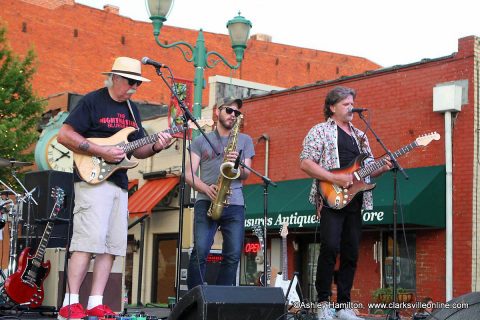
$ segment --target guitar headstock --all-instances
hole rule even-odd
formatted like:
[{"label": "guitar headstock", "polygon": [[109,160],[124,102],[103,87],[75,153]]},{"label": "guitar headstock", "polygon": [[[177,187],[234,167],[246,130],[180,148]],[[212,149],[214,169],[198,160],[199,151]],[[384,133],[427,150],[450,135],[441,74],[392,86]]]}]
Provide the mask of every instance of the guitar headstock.
[{"label": "guitar headstock", "polygon": [[53,199],[55,199],[54,211],[58,212],[63,205],[65,194],[64,190],[61,188],[57,186],[57,187],[52,188],[52,192],[51,195]]},{"label": "guitar headstock", "polygon": [[418,137],[416,140],[417,145],[422,146],[427,146],[431,141],[440,139],[440,134],[439,134],[436,132],[431,132],[433,133],[426,134]]},{"label": "guitar headstock", "polygon": [[[212,127],[214,123],[213,119],[198,119],[196,120],[199,126],[203,128],[203,127],[208,126]],[[194,121],[189,120],[187,124],[190,129],[197,129],[195,123],[192,122]]]},{"label": "guitar headstock", "polygon": [[283,224],[282,222],[282,226],[280,230],[280,234],[282,238],[286,238],[288,234],[288,227],[289,223],[288,222],[284,222]]},{"label": "guitar headstock", "polygon": [[264,234],[263,236],[263,227],[260,225],[254,225],[252,228],[253,232],[258,239],[261,244],[263,243]]}]

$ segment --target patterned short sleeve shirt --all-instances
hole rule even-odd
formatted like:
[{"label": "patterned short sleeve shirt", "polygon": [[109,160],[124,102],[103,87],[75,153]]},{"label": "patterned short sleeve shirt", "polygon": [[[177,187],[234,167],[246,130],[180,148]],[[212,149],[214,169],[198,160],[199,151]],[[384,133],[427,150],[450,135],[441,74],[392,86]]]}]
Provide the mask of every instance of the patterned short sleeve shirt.
[{"label": "patterned short sleeve shirt", "polygon": [[[300,154],[300,160],[309,159],[328,170],[334,169],[340,167],[338,148],[338,131],[336,123],[333,119],[329,118],[326,122],[320,123],[311,128],[303,142],[303,148]],[[353,136],[356,141],[361,153],[369,155],[364,162],[367,163],[374,161],[367,137],[362,131],[356,128],[350,122],[350,130],[354,132]],[[373,209],[372,191],[364,192],[363,203],[363,208],[369,210]],[[312,185],[309,200],[312,204],[316,205],[315,197],[317,192],[317,187],[318,181],[314,178]],[[365,182],[369,182],[369,177],[367,177]]]}]

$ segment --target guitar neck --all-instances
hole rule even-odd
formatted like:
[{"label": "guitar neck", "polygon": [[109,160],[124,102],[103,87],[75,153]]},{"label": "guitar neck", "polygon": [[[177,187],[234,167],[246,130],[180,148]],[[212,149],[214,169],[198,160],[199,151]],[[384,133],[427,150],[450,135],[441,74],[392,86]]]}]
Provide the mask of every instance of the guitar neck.
[{"label": "guitar neck", "polygon": [[[140,139],[127,143],[123,146],[124,151],[128,154],[141,147],[148,144],[155,143],[158,139],[158,133],[153,134]],[[184,131],[184,127],[183,125],[180,125],[167,129],[161,132],[168,133],[171,135]]]},{"label": "guitar neck", "polygon": [[288,265],[287,246],[287,241],[286,237],[283,237],[282,240],[282,277],[284,281],[288,280]]},{"label": "guitar neck", "polygon": [[[375,171],[379,169],[386,164],[386,160],[383,158],[381,159],[376,161],[370,164],[369,164],[362,168],[357,171],[361,178],[364,178],[368,176]],[[413,142],[399,149],[393,153],[395,159],[409,152],[415,148],[419,146],[418,145],[416,141]]]},{"label": "guitar neck", "polygon": [[[35,254],[34,260],[35,259],[39,261],[43,261],[43,257],[52,231],[54,226],[54,222],[53,221],[49,221],[46,226],[40,243]],[[54,219],[57,215],[60,209],[57,203],[55,205],[50,216],[50,220]]]}]

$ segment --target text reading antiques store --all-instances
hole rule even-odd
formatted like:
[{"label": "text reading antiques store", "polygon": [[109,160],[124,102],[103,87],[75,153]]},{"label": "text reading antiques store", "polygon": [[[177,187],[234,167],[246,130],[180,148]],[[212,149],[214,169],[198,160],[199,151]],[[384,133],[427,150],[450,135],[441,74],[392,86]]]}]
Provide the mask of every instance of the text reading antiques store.
[{"label": "text reading antiques store", "polygon": [[[267,247],[267,261],[273,274],[277,270],[282,270],[282,261],[287,262],[290,279],[294,271],[298,272],[303,295],[305,299],[315,301],[316,295],[314,286],[317,260],[319,251],[318,224],[314,207],[308,201],[312,179],[300,179],[279,182],[277,187],[268,186]],[[434,232],[445,228],[445,166],[432,166],[405,170],[410,179],[406,180],[399,172],[397,176],[397,282],[399,287],[416,292],[416,258],[417,254],[416,235],[425,231]],[[393,208],[394,198],[393,173],[389,172],[376,180],[376,187],[374,191],[374,210],[363,212],[364,229],[359,264],[353,290],[360,290],[363,281],[371,281],[375,279],[379,287],[392,284],[393,231]],[[261,234],[255,226],[264,226],[264,185],[258,184],[245,186],[244,191],[247,209],[246,220],[246,237],[240,273],[240,282],[247,285],[257,283],[259,272],[263,270],[263,261]],[[370,293],[361,292],[362,302],[368,302]],[[282,258],[282,244],[287,243],[287,256]],[[281,232],[284,223],[288,223],[288,232]]]}]

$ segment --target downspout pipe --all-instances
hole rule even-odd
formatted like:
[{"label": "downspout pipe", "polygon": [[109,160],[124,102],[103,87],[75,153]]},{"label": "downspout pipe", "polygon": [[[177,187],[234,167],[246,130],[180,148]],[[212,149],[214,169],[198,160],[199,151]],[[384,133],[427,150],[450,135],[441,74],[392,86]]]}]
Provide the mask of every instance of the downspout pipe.
[{"label": "downspout pipe", "polygon": [[445,127],[445,154],[446,176],[446,294],[446,301],[450,301],[453,296],[453,227],[452,229],[453,221],[453,200],[452,202],[453,194],[452,167],[452,116],[450,111],[446,111],[444,115]]},{"label": "downspout pipe", "polygon": [[264,133],[258,138],[258,141],[263,140],[265,140],[265,171],[264,175],[267,177],[268,177],[269,169],[269,142],[270,138],[269,138],[268,134]]}]

